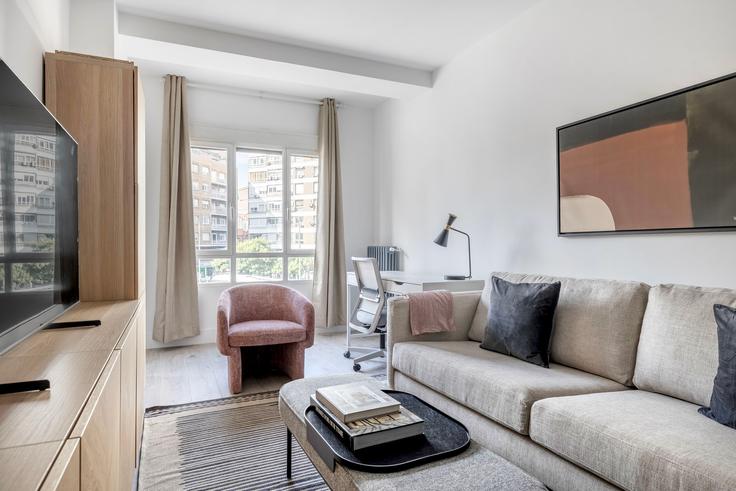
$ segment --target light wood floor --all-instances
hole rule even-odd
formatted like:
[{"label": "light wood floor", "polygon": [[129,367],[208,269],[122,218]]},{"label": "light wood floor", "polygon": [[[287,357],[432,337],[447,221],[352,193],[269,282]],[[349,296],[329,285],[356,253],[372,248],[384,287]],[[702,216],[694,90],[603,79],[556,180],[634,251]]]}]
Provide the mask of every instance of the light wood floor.
[{"label": "light wood floor", "polygon": [[[147,356],[145,396],[146,407],[176,404],[226,397],[230,395],[227,384],[227,360],[217,350],[215,343],[182,347],[147,350]],[[342,333],[316,334],[314,345],[305,352],[305,377],[346,373],[352,373],[352,361],[343,357],[345,349],[345,335]],[[251,378],[244,379],[243,393],[254,393],[277,389],[290,380],[285,375],[270,374]],[[361,372],[370,375],[385,373],[386,367],[384,358],[377,359],[361,363]],[[378,338],[360,340],[357,345],[377,346]]]}]

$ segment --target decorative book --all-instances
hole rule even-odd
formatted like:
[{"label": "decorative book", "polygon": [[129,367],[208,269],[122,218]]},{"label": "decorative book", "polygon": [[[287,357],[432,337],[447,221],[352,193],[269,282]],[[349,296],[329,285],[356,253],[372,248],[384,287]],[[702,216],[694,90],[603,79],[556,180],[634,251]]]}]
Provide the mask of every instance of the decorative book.
[{"label": "decorative book", "polygon": [[350,450],[354,451],[423,434],[424,430],[424,421],[406,408],[400,406],[400,411],[346,423],[339,420],[312,395],[311,403],[320,417],[328,425]]},{"label": "decorative book", "polygon": [[373,388],[362,382],[319,388],[316,392],[316,399],[341,421],[346,423],[372,417],[383,415],[399,411],[400,403],[380,390]]}]

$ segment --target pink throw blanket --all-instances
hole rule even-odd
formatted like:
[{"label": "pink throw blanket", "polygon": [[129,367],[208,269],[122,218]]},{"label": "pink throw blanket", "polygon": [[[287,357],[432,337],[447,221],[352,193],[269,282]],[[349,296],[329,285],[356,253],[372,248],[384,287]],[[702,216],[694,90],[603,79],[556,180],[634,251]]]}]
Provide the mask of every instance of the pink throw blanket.
[{"label": "pink throw blanket", "polygon": [[452,294],[448,291],[440,290],[408,294],[409,304],[410,324],[412,335],[417,335],[436,332],[441,332],[454,331],[456,327],[454,322]]}]

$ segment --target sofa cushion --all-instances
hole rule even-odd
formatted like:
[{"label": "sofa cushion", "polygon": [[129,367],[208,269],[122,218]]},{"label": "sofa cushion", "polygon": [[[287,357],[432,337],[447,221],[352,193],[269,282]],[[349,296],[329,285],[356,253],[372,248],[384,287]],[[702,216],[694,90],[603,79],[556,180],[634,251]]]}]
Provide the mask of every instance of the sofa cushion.
[{"label": "sofa cushion", "polygon": [[229,327],[228,336],[228,342],[230,346],[258,346],[299,342],[306,340],[306,331],[303,326],[295,322],[279,320],[254,320],[233,324]]},{"label": "sofa cushion", "polygon": [[[561,281],[561,291],[556,311],[555,324],[551,342],[551,361],[608,378],[625,385],[631,385],[641,324],[647,302],[648,285],[638,282],[561,278],[548,276],[505,273],[492,273],[506,281],[546,283]],[[469,339],[482,341],[490,303],[490,281],[487,281],[469,333]]]},{"label": "sofa cushion", "polygon": [[531,407],[535,401],[549,397],[609,391],[626,390],[625,386],[601,377],[552,363],[549,368],[544,368],[501,354],[481,349],[474,341],[449,341],[445,342],[411,342],[399,343],[394,346],[392,362],[395,369],[434,390],[522,434],[527,434]]},{"label": "sofa cushion", "polygon": [[492,286],[491,308],[484,338],[481,348],[512,356],[517,358],[547,368],[549,364],[549,348],[555,310],[559,295],[560,283],[511,283],[497,277],[491,278]]},{"label": "sofa cushion", "polygon": [[533,440],[576,464],[625,489],[710,490],[736,490],[736,431],[698,414],[696,405],[663,395],[637,390],[623,392],[586,395],[546,399],[535,403],[532,409],[530,435]]},{"label": "sofa cushion", "polygon": [[718,365],[718,348],[716,323],[713,312],[714,303],[736,307],[736,291],[732,290],[674,285],[658,285],[650,290],[648,304],[644,318],[637,356],[634,383],[638,388],[673,396],[703,406],[708,406]]},{"label": "sofa cushion", "polygon": [[709,407],[701,407],[698,412],[720,423],[736,429],[736,310],[722,305],[717,305],[713,307],[718,329],[719,363],[715,379]]}]

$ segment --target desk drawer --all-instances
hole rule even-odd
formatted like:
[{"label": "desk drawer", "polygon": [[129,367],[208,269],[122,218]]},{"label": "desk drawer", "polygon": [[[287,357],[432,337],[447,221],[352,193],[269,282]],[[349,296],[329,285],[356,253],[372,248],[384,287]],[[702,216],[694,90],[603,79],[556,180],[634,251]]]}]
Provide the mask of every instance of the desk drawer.
[{"label": "desk drawer", "polygon": [[383,280],[384,287],[385,291],[389,293],[400,294],[405,294],[410,293],[419,292],[423,291],[422,286],[414,283],[403,283],[390,280]]}]

